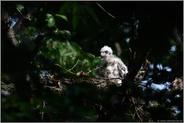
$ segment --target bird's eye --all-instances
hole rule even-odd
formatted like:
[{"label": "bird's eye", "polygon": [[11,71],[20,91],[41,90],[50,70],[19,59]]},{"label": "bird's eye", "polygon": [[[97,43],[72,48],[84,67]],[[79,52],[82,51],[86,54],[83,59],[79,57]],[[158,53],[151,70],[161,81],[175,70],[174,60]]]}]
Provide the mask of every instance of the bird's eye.
[{"label": "bird's eye", "polygon": [[107,54],[109,52],[107,51],[103,51]]}]

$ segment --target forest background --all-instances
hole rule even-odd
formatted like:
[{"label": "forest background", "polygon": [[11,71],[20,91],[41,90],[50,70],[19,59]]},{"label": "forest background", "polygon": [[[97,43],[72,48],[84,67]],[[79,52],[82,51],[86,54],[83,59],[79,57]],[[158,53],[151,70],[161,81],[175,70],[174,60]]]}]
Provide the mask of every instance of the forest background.
[{"label": "forest background", "polygon": [[[145,121],[149,122],[156,121],[183,121],[183,20],[183,1],[152,2],[140,1],[118,1],[114,2],[108,1],[104,2],[100,1],[67,2],[63,1],[47,2],[43,2],[1,1],[1,121],[76,121],[133,121],[131,122]],[[100,64],[100,49],[105,45],[110,46],[116,55],[121,58],[128,67],[129,72],[121,87],[110,85],[103,88],[100,82],[102,78],[96,78],[96,74],[95,68]]]}]

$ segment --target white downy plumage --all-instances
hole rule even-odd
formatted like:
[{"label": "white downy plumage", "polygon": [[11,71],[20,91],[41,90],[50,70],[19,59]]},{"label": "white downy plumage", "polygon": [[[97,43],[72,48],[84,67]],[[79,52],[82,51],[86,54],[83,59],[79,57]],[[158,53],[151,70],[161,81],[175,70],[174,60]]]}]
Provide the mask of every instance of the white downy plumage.
[{"label": "white downy plumage", "polygon": [[103,46],[105,47],[102,47],[100,51],[101,53],[102,60],[101,63],[100,68],[103,69],[104,73],[104,77],[108,79],[108,83],[114,83],[119,86],[122,84],[122,79],[124,79],[124,78],[128,72],[127,66],[125,65],[121,59],[114,55],[113,56],[113,52],[111,48],[107,46]]}]

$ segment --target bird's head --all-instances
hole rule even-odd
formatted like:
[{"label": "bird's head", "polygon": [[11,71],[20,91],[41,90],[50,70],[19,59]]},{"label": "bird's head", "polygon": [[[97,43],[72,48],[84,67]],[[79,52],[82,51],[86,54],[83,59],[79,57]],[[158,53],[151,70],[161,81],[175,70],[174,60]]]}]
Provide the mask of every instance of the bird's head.
[{"label": "bird's head", "polygon": [[103,47],[102,47],[100,51],[101,53],[101,57],[106,58],[110,56],[112,56],[113,52],[111,48],[112,47],[105,46]]}]

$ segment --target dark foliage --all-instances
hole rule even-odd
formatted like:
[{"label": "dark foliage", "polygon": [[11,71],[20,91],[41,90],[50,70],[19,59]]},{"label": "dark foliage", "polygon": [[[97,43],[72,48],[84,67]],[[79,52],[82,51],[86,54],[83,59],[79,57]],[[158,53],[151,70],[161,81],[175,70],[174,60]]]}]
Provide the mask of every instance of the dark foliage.
[{"label": "dark foliage", "polygon": [[[53,2],[28,2],[22,1],[16,2],[8,2],[2,1],[1,22],[1,57],[1,107],[2,105],[1,115],[2,121],[53,121],[79,121],[77,122],[86,121],[133,121],[137,122],[150,121],[183,121],[183,35],[183,1],[156,2],[136,1],[132,2],[124,1],[119,1],[113,2],[109,1],[103,2],[99,1],[95,2],[67,2],[63,1]],[[99,64],[100,60],[99,53],[100,48],[105,45],[111,46],[113,50],[124,62],[128,66],[129,72],[126,78],[123,82],[122,86],[110,85],[104,87],[100,83],[102,78],[94,78],[97,74],[95,69]]]}]

